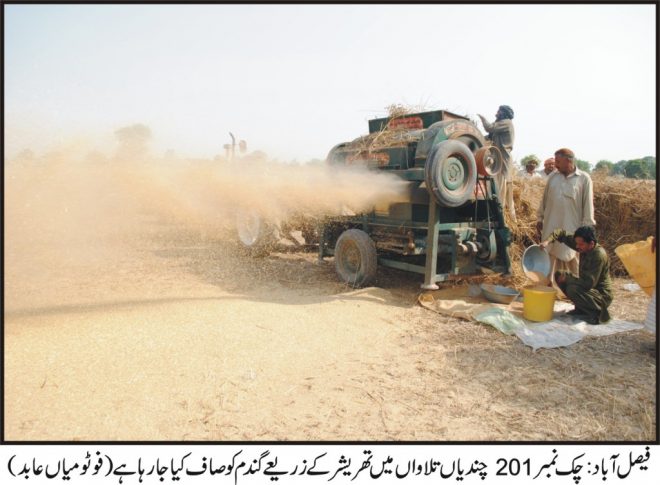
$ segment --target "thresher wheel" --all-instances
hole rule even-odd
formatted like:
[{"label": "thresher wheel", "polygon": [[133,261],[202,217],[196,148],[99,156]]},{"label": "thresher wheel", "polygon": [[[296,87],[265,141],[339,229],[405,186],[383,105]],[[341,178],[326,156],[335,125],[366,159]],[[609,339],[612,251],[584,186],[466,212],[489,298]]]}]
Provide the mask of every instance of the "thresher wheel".
[{"label": "thresher wheel", "polygon": [[253,256],[263,256],[268,254],[277,240],[276,233],[276,228],[271,224],[267,222],[254,210],[238,210],[236,217],[236,225],[238,238],[243,247]]},{"label": "thresher wheel", "polygon": [[350,229],[343,232],[338,239],[335,248],[335,268],[340,279],[353,287],[361,287],[368,286],[375,281],[377,270],[377,256],[375,244],[366,232],[358,229]]},{"label": "thresher wheel", "polygon": [[446,140],[434,146],[428,154],[425,169],[425,178],[427,189],[441,206],[450,207],[457,207],[462,205],[474,196],[477,174],[476,162],[470,149],[462,142],[455,140]]}]

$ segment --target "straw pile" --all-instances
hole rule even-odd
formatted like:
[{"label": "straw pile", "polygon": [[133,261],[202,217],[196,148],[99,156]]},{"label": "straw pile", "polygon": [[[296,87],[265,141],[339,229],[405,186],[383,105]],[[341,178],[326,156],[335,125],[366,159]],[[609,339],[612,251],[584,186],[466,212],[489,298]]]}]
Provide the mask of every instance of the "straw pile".
[{"label": "straw pile", "polygon": [[[656,180],[644,180],[626,179],[595,174],[592,178],[594,185],[594,203],[597,234],[600,243],[607,251],[611,260],[611,275],[627,277],[627,273],[622,263],[613,251],[618,245],[643,240],[656,232]],[[516,224],[507,219],[507,223],[512,232],[513,242],[510,251],[515,282],[524,281],[520,261],[524,248],[539,241],[536,235],[536,213],[543,195],[544,181],[535,179],[529,180],[514,178],[513,189],[517,220]]]},{"label": "straw pile", "polygon": [[[411,141],[419,140],[419,133],[413,130],[409,130],[404,127],[392,127],[385,125],[382,130],[357,138],[351,143],[352,147],[358,149],[360,153],[367,154],[380,149],[401,146],[405,146]],[[422,106],[407,106],[399,104],[393,104],[386,107],[387,117],[391,119],[399,118],[406,115],[423,111]]]},{"label": "straw pile", "polygon": [[648,180],[624,179],[597,175],[593,177],[594,185],[594,193],[595,215],[600,242],[612,256],[612,272],[617,275],[628,275],[622,263],[614,253],[614,249],[618,246],[643,240],[656,233],[657,224],[656,199],[656,180]]},{"label": "straw pile", "polygon": [[394,103],[385,107],[385,109],[387,112],[387,117],[394,118],[401,117],[406,115],[420,112],[425,110],[423,106],[412,106]]},{"label": "straw pile", "polygon": [[368,135],[357,138],[351,143],[351,147],[365,153],[370,153],[385,148],[405,146],[410,142],[420,139],[419,133],[405,129],[400,127],[396,128],[387,128]]}]

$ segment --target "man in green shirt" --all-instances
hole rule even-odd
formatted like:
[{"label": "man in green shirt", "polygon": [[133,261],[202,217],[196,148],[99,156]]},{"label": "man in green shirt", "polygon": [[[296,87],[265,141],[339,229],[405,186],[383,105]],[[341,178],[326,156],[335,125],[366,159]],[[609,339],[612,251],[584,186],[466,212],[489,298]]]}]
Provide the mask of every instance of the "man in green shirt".
[{"label": "man in green shirt", "polygon": [[609,271],[610,265],[607,253],[597,242],[594,228],[590,226],[580,226],[573,235],[567,234],[565,230],[559,229],[553,232],[548,239],[539,245],[545,249],[550,242],[557,241],[565,244],[579,253],[579,276],[566,271],[559,271],[555,273],[555,281],[564,294],[574,303],[575,307],[569,314],[579,316],[590,324],[607,323],[611,318],[608,310],[613,298],[612,284]]}]

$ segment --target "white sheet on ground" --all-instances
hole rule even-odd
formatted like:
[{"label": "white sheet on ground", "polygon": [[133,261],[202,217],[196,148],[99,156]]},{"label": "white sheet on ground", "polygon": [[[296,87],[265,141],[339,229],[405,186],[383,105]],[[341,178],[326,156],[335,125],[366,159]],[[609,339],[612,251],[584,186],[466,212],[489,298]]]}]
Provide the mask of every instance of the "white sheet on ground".
[{"label": "white sheet on ground", "polygon": [[468,320],[475,320],[492,326],[504,333],[510,335],[514,334],[525,344],[536,350],[540,348],[553,348],[569,346],[579,341],[586,336],[603,336],[621,332],[640,329],[644,328],[644,324],[615,319],[606,324],[598,325],[591,325],[565,313],[574,308],[570,302],[562,301],[556,301],[554,308],[553,319],[547,322],[539,323],[530,321],[522,318],[522,309],[512,306],[487,303],[469,297],[464,300],[435,298],[430,292],[420,295],[419,301],[421,305],[439,313]]},{"label": "white sheet on ground", "polygon": [[[553,315],[553,319],[547,322],[537,323],[522,319],[524,325],[515,328],[515,333],[522,342],[536,350],[540,348],[554,348],[572,345],[586,336],[592,336],[596,337],[610,335],[620,332],[643,329],[643,324],[614,319],[606,324],[596,325],[591,325],[582,320],[565,313],[574,307],[569,303],[563,301],[555,303],[555,311]],[[476,318],[479,322],[479,314]]]}]

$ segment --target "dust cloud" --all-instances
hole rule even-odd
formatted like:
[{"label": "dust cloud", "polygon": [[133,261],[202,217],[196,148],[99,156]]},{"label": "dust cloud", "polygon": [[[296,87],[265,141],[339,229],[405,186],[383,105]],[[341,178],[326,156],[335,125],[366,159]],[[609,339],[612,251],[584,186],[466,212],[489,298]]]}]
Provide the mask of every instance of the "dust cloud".
[{"label": "dust cloud", "polygon": [[159,158],[149,154],[150,129],[142,124],[116,130],[117,147],[112,154],[105,154],[82,143],[72,144],[42,155],[26,150],[16,157],[5,160],[4,214],[5,218],[5,301],[9,307],[31,305],[48,292],[56,300],[57,283],[67,278],[67,286],[78,285],[83,293],[92,283],[98,286],[98,276],[117,271],[119,261],[141,245],[159,227],[166,225],[206,238],[237,239],[235,225],[237,214],[247,210],[256,212],[264,219],[279,222],[301,215],[313,218],[370,210],[374,205],[399,199],[406,183],[394,175],[346,167],[331,167],[324,164],[291,164],[247,156],[227,160],[223,158],[191,159],[169,153]]},{"label": "dust cloud", "polygon": [[312,218],[320,218],[350,212],[358,213],[368,211],[375,205],[400,199],[405,183],[396,176],[350,167],[331,167],[324,164],[291,164],[245,158],[231,161],[205,160],[176,161],[149,163],[131,167],[115,167],[115,173],[128,193],[138,199],[143,208],[161,216],[175,219],[182,223],[217,225],[220,219],[227,219],[224,225],[233,223],[236,213],[248,210],[257,212],[262,218],[275,222],[283,221],[293,216],[303,215]]}]

